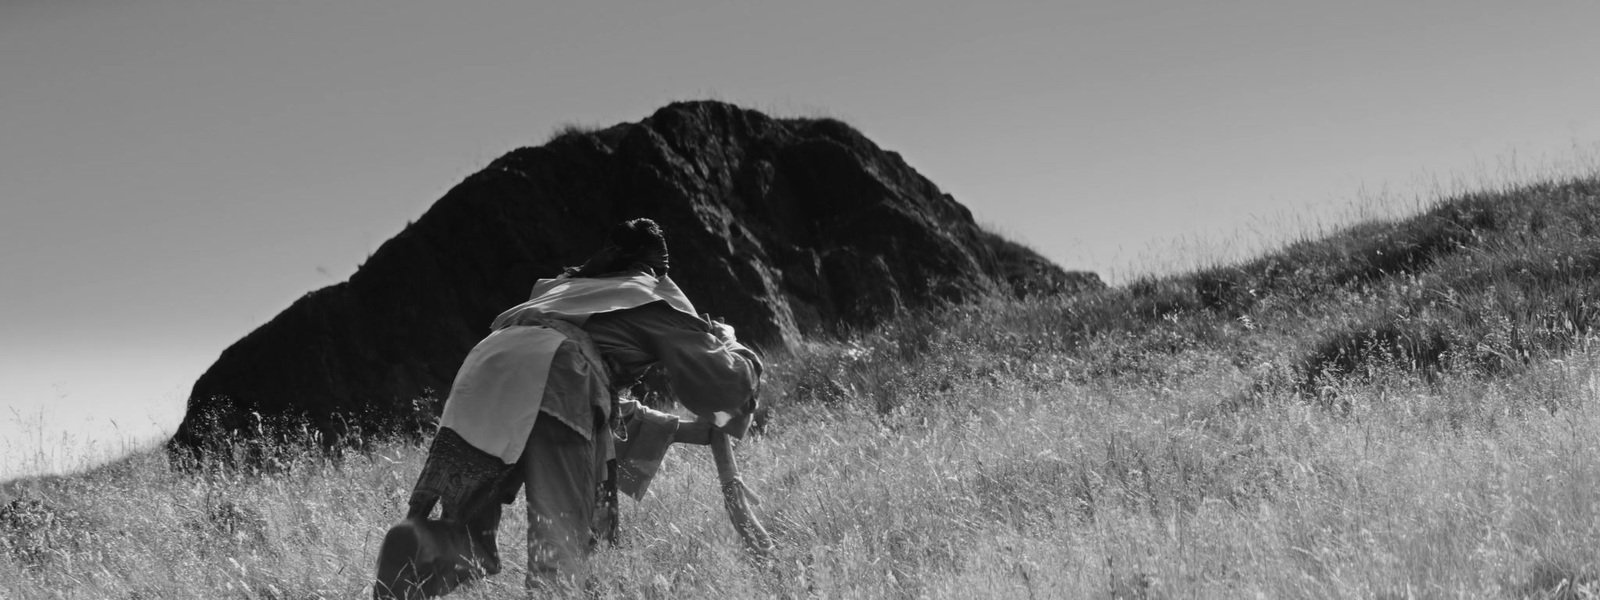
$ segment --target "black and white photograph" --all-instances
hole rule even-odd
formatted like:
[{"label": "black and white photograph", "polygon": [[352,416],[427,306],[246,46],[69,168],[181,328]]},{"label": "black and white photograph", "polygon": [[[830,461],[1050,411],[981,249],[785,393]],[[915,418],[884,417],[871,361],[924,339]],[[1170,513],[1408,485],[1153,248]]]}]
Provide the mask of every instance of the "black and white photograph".
[{"label": "black and white photograph", "polygon": [[1600,599],[1600,4],[1590,0],[1237,0],[540,2],[493,0],[0,0],[0,600],[560,598]]}]

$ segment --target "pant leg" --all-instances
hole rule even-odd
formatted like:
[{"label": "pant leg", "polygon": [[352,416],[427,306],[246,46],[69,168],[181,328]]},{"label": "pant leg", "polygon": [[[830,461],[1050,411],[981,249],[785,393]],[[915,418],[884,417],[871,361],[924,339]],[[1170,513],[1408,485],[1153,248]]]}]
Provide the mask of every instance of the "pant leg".
[{"label": "pant leg", "polygon": [[597,481],[595,444],[558,420],[541,416],[535,424],[521,459],[526,479],[527,510],[529,522],[528,534],[529,586],[551,583],[558,572],[570,573],[591,547],[591,524],[594,516]]},{"label": "pant leg", "polygon": [[[435,437],[410,499],[407,519],[389,531],[379,551],[379,584],[394,590],[421,585],[425,580],[441,594],[463,581],[500,572],[496,535],[501,515],[501,503],[510,501],[521,486],[521,474],[515,468],[472,446],[449,427],[441,427]],[[441,508],[438,520],[430,517],[435,506]]]}]

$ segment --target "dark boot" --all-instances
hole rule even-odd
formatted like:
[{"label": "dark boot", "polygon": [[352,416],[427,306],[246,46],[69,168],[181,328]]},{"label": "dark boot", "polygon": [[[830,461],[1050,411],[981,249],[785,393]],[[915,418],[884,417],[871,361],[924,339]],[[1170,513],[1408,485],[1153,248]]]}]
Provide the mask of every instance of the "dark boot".
[{"label": "dark boot", "polygon": [[[373,596],[375,600],[410,600],[443,596],[462,584],[486,575],[484,559],[488,555],[480,544],[473,543],[464,526],[448,520],[408,519],[390,528],[380,547]],[[493,568],[498,572],[498,561]]]}]

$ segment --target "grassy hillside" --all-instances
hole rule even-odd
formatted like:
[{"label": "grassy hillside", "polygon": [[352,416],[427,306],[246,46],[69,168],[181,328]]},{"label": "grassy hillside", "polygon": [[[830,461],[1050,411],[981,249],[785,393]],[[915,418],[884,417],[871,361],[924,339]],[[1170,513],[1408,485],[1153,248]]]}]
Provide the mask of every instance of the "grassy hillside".
[{"label": "grassy hillside", "polygon": [[[842,341],[820,342],[774,360],[767,394],[773,418],[739,453],[781,550],[770,569],[751,565],[722,512],[708,451],[679,447],[645,502],[624,501],[624,545],[595,556],[589,594],[598,597],[1252,597],[1592,597],[1600,592],[1600,379],[1595,327],[1600,324],[1600,180],[1591,178],[1455,198],[1407,220],[1359,226],[1248,262],[1067,298],[1002,300],[917,314]],[[364,595],[381,530],[399,516],[424,450],[397,440],[334,464],[303,455],[278,473],[173,474],[160,456],[142,455],[87,475],[30,482],[6,490],[0,523],[0,598],[346,598]],[[515,597],[522,577],[515,567],[458,597]],[[522,563],[520,516],[501,530],[511,565]]]}]

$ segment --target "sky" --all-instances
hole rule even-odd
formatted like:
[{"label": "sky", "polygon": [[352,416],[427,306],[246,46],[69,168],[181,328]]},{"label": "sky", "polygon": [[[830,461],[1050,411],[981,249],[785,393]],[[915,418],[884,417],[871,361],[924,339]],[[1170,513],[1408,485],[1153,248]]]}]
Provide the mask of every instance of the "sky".
[{"label": "sky", "polygon": [[514,147],[542,144],[557,127],[638,121],[672,100],[719,99],[782,116],[832,116],[849,122],[969,206],[980,221],[1041,251],[1064,267],[1094,270],[1113,283],[1247,254],[1265,245],[1354,219],[1411,210],[1434,195],[1478,182],[1517,179],[1592,160],[1600,139],[1599,4],[1591,0],[1507,2],[1473,0],[966,2],[759,2],[585,3],[277,0],[0,0],[0,477],[79,466],[84,460],[150,444],[176,428],[189,387],[223,349],[311,290],[344,280],[376,248],[462,179]]}]

